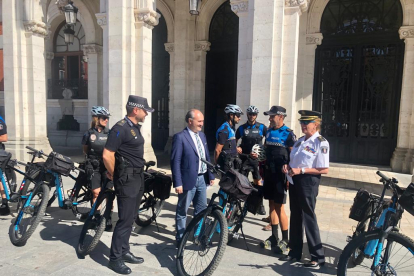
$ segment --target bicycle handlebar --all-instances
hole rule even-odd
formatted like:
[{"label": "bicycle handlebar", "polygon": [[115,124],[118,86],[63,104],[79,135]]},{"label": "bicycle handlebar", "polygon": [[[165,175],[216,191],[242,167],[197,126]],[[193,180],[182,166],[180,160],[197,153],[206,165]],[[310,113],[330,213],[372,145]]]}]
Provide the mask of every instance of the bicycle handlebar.
[{"label": "bicycle handlebar", "polygon": [[208,161],[202,158],[201,157],[201,161],[205,163],[206,165],[207,163],[207,166],[214,170],[214,171],[219,172],[223,174],[224,174],[226,173],[222,170],[221,170],[219,165],[214,165]]},{"label": "bicycle handlebar", "polygon": [[386,181],[387,181],[387,182],[391,180],[390,178],[386,176],[382,173],[379,171],[377,171],[376,174],[382,178]]}]

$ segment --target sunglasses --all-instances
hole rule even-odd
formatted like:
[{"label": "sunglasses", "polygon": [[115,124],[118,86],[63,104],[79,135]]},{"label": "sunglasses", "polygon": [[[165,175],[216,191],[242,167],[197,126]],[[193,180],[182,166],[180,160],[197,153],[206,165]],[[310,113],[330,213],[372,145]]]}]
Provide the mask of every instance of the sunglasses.
[{"label": "sunglasses", "polygon": [[311,120],[313,121],[306,121],[300,120],[300,122],[299,120],[300,124],[308,125],[310,123],[315,123],[315,121]]},{"label": "sunglasses", "polygon": [[246,115],[251,116],[257,116],[257,114],[255,113],[249,113]]},{"label": "sunglasses", "polygon": [[241,117],[241,114],[240,113],[236,113],[235,116],[239,118]]},{"label": "sunglasses", "polygon": [[109,120],[109,117],[99,117],[99,119],[104,120],[104,121]]}]

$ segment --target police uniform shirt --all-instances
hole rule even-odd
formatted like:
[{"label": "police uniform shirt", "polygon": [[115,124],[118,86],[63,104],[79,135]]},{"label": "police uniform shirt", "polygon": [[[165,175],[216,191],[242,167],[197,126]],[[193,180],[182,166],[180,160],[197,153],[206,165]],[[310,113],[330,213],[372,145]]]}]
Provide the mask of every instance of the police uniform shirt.
[{"label": "police uniform shirt", "polygon": [[223,150],[230,154],[237,155],[236,141],[235,132],[233,128],[227,123],[229,122],[224,122],[217,131],[216,134],[216,139],[218,144],[224,145]]},{"label": "police uniform shirt", "polygon": [[251,125],[247,122],[239,127],[236,132],[236,139],[242,139],[241,147],[244,154],[250,154],[252,147],[256,144],[262,145],[264,135],[265,137],[267,132],[267,127],[264,125],[260,123],[256,122],[255,124]]},{"label": "police uniform shirt", "polygon": [[289,157],[289,148],[293,146],[296,141],[296,137],[292,130],[285,125],[277,129],[269,128],[266,135],[265,144],[265,149],[267,161],[268,165],[272,161],[275,167],[280,167],[288,163]]},{"label": "police uniform shirt", "polygon": [[92,154],[101,157],[106,143],[109,131],[107,128],[103,129],[100,133],[97,129],[90,128],[89,130],[84,133],[81,144],[89,147],[89,151],[88,154]]},{"label": "police uniform shirt", "polygon": [[144,139],[140,132],[141,126],[138,124],[134,124],[127,116],[124,119],[115,124],[112,128],[109,133],[107,142],[105,148],[109,150],[114,152],[118,152],[121,156],[125,158],[131,163],[133,167],[139,168],[144,166],[145,161],[143,157],[144,151]]},{"label": "police uniform shirt", "polygon": [[293,148],[290,154],[290,161],[289,166],[292,168],[329,168],[329,142],[317,132],[305,141],[305,136],[298,139]]},{"label": "police uniform shirt", "polygon": [[4,119],[0,116],[0,135],[8,134],[7,133],[7,126]]}]

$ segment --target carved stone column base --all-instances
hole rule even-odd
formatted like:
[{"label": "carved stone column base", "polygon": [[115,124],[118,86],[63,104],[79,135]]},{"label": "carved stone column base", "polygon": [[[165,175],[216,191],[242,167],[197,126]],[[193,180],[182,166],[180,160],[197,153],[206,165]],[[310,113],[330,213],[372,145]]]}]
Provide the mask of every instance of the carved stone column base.
[{"label": "carved stone column base", "polygon": [[402,172],[403,170],[403,164],[405,163],[405,159],[407,154],[409,150],[408,148],[396,148],[391,159],[391,167],[392,171],[398,172]]}]

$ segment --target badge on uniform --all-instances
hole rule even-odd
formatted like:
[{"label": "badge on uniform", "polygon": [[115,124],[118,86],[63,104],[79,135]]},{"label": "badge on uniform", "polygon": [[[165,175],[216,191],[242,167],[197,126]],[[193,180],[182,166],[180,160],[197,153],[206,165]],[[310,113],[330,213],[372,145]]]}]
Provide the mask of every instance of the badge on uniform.
[{"label": "badge on uniform", "polygon": [[327,154],[328,152],[328,147],[324,146],[321,147],[321,151],[323,154]]},{"label": "badge on uniform", "polygon": [[93,141],[97,140],[96,139],[96,135],[95,134],[91,134],[90,136],[90,140]]},{"label": "badge on uniform", "polygon": [[4,129],[3,128],[3,124],[0,124],[0,130]]},{"label": "badge on uniform", "polygon": [[135,131],[132,129],[131,128],[131,133],[135,138],[136,139],[137,139]]},{"label": "badge on uniform", "polygon": [[247,129],[244,130],[245,135],[248,135],[249,134],[249,130]]}]

